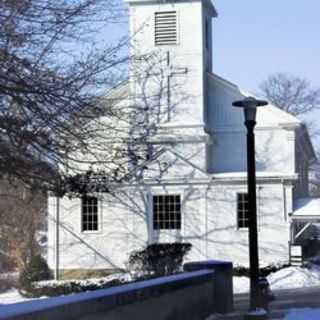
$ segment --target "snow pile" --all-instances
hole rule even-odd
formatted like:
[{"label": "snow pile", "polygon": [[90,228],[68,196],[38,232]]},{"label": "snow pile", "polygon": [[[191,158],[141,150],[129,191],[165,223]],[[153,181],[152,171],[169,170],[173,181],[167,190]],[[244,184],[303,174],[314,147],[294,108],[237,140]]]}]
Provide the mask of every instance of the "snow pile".
[{"label": "snow pile", "polygon": [[241,277],[233,277],[233,292],[236,294],[245,293],[249,291],[250,283],[250,281],[248,277],[243,276]]},{"label": "snow pile", "polygon": [[[113,274],[109,276],[101,278],[94,278],[83,280],[52,280],[37,282],[34,287],[40,288],[49,287],[54,288],[58,288],[64,286],[74,286],[75,284],[82,287],[96,286],[98,287],[106,285],[113,280],[119,280],[122,282],[128,282],[132,281],[132,277],[128,274],[120,273],[116,273],[118,274]],[[34,300],[39,298],[27,298],[21,295],[16,288],[12,288],[12,289],[0,294],[0,310],[2,305]],[[46,298],[48,298],[44,296],[40,298]]]},{"label": "snow pile", "polygon": [[272,290],[288,289],[293,288],[307,287],[316,286],[320,286],[320,271],[319,267],[314,266],[309,269],[298,267],[288,267],[271,274],[267,277]]},{"label": "snow pile", "polygon": [[[37,299],[41,299],[39,298],[27,298],[22,296],[17,289],[13,288],[1,294],[0,295],[0,312],[1,310],[1,305],[5,305],[10,304],[21,302],[34,300]],[[47,298],[45,297],[40,297],[43,298]]]},{"label": "snow pile", "polygon": [[293,309],[288,313],[284,319],[285,320],[319,320],[320,318],[320,309],[305,309],[295,310]]},{"label": "snow pile", "polygon": [[[288,267],[280,270],[274,273],[271,273],[267,278],[270,284],[271,290],[276,290],[298,288],[305,287],[320,286],[320,270],[319,266],[312,266],[310,269],[298,267]],[[234,293],[244,293],[249,291],[250,282],[248,277],[233,277]]]}]

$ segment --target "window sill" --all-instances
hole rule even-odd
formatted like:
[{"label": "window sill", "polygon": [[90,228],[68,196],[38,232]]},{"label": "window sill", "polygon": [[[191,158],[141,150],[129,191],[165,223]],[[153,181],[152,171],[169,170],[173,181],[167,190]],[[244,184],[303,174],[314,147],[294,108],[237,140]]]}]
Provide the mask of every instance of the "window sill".
[{"label": "window sill", "polygon": [[102,230],[99,230],[95,231],[81,231],[81,234],[101,234],[102,232]]},{"label": "window sill", "polygon": [[175,232],[180,232],[183,230],[181,229],[153,229],[154,232],[160,232],[164,231]]}]

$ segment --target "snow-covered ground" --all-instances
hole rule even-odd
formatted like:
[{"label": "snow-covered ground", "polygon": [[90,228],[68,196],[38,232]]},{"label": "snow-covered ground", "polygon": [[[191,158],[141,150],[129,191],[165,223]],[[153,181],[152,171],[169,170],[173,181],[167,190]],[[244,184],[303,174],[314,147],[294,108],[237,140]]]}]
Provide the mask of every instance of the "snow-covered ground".
[{"label": "snow-covered ground", "polygon": [[[309,269],[297,267],[288,267],[271,274],[267,277],[270,284],[271,290],[287,289],[294,288],[317,286],[320,286],[320,266],[314,266]],[[9,304],[29,300],[31,300],[20,295],[16,289],[12,289],[8,291],[0,294],[0,306],[4,304]],[[130,281],[131,277],[128,275],[120,274],[116,274],[103,278],[83,280],[76,280],[76,282],[86,285],[91,284],[89,283],[102,284],[110,281],[113,279],[120,279],[126,281]],[[249,278],[245,277],[233,277],[234,293],[244,293],[249,291]],[[44,281],[38,284],[39,286],[51,284],[53,286],[57,286],[61,283],[69,282],[67,281],[60,281],[58,282],[53,280],[51,281]],[[316,319],[320,319],[320,315],[319,317]]]},{"label": "snow-covered ground", "polygon": [[[71,282],[79,284],[85,286],[92,284],[103,285],[115,279],[119,279],[119,280],[127,282],[131,281],[132,277],[128,274],[119,273],[115,274],[102,278],[94,278],[83,280],[69,280],[71,281],[66,280],[56,281],[57,280],[42,281],[37,283],[37,287],[46,286],[58,287],[60,285],[64,285]],[[27,298],[22,296],[17,289],[13,288],[3,293],[0,293],[0,309],[2,305],[16,303],[20,302],[29,301],[37,299],[37,298],[31,299],[33,298]],[[39,299],[48,298],[46,297],[42,297]]]},{"label": "snow-covered ground", "polygon": [[16,303],[25,301],[29,301],[37,299],[40,299],[38,298],[33,299],[31,298],[26,298],[21,295],[20,294],[17,289],[13,288],[1,294],[0,295],[0,309],[1,311],[1,306],[4,305]]},{"label": "snow-covered ground", "polygon": [[[290,267],[282,269],[274,273],[270,274],[267,278],[270,284],[271,290],[275,290],[296,288],[316,286],[320,286],[320,266],[314,266],[309,269],[297,267]],[[245,277],[233,277],[234,293],[244,293],[249,291],[249,278]]]}]

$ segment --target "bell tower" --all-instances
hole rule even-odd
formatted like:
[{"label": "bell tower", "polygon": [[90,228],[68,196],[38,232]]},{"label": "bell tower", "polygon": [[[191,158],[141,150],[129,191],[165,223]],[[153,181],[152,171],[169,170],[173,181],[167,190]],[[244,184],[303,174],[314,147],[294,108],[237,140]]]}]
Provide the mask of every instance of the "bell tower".
[{"label": "bell tower", "polygon": [[183,158],[202,170],[207,171],[207,161],[206,152],[210,137],[206,131],[207,97],[207,73],[212,71],[212,20],[218,15],[210,0],[125,0],[129,7],[130,36],[131,42],[130,81],[130,91],[136,108],[141,109],[139,123],[148,126],[149,118],[156,119],[156,133],[149,141],[152,150],[152,144],[159,144],[176,152]]},{"label": "bell tower", "polygon": [[166,137],[179,136],[180,143],[193,143],[202,144],[203,155],[208,138],[205,128],[205,120],[207,97],[206,86],[207,72],[211,72],[212,66],[212,18],[217,17],[217,13],[210,0],[165,0],[161,1],[153,0],[125,0],[129,6],[130,40],[131,38],[130,86],[131,94],[137,101],[142,102],[146,105],[146,109],[150,108],[156,110],[159,120],[159,133],[162,142],[166,142]]}]

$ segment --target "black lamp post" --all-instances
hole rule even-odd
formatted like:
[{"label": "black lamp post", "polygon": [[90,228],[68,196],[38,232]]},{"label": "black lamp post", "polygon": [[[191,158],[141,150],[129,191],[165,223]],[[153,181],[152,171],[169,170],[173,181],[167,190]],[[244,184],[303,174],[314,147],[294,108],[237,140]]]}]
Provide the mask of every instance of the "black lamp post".
[{"label": "black lamp post", "polygon": [[259,303],[258,301],[259,297],[259,267],[258,244],[257,221],[256,198],[256,180],[255,157],[255,146],[254,129],[256,122],[256,117],[257,107],[266,105],[269,103],[262,100],[258,100],[252,97],[248,97],[241,101],[232,102],[234,107],[240,107],[244,108],[245,121],[245,125],[247,129],[247,164],[248,198],[249,229],[249,239],[250,273],[250,310],[253,311],[258,309]]}]

